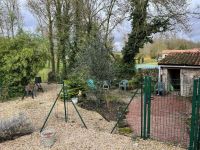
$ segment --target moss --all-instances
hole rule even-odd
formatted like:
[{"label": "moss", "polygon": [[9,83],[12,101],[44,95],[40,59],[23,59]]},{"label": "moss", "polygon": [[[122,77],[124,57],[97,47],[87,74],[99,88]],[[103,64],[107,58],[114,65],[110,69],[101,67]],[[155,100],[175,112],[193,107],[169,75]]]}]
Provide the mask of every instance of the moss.
[{"label": "moss", "polygon": [[110,94],[105,96],[106,100],[106,101],[111,102],[120,102],[119,97],[115,95]]},{"label": "moss", "polygon": [[128,135],[132,133],[132,131],[130,127],[125,127],[123,128],[119,128],[118,130],[120,134],[122,134],[127,135],[128,133]]}]

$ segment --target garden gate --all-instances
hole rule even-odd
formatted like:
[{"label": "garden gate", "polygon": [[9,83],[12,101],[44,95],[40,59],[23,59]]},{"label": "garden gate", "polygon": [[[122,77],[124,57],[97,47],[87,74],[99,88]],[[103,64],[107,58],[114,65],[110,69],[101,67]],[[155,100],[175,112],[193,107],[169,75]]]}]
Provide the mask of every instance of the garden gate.
[{"label": "garden gate", "polygon": [[[144,139],[150,138],[161,141],[178,145],[185,148],[190,148],[190,150],[196,150],[199,148],[198,146],[200,134],[199,129],[199,113],[200,89],[199,80],[194,80],[193,87],[191,83],[186,84],[176,80],[172,80],[163,82],[162,88],[156,81],[152,81],[151,77],[145,77],[142,90],[144,94],[141,99],[137,99],[133,101],[129,108],[129,113],[127,116],[128,121],[134,133],[139,136],[139,135]],[[192,117],[192,123],[191,120],[191,115]]]}]

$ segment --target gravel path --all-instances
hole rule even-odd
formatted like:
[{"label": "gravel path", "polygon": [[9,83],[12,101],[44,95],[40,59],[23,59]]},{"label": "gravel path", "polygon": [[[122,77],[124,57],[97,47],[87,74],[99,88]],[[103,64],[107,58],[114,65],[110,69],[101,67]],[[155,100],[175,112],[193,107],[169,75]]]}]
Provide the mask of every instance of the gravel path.
[{"label": "gravel path", "polygon": [[[115,122],[108,122],[97,113],[95,112],[85,110],[78,107],[78,109],[84,120],[88,128],[89,129],[85,129],[73,107],[70,103],[68,106],[69,119],[68,123],[64,123],[64,118],[63,103],[59,100],[54,110],[48,121],[46,128],[51,128],[55,129],[56,133],[57,140],[55,144],[51,149],[54,150],[112,150],[182,150],[181,148],[175,147],[158,142],[149,140],[145,141],[140,140],[132,141],[130,137],[114,134],[109,134]],[[18,100],[0,103],[0,119],[4,119],[12,116],[21,112],[27,115],[30,119],[35,128],[35,132],[30,135],[23,136],[14,140],[5,142],[0,144],[0,150],[41,150],[45,149],[40,143],[40,137],[39,130],[43,123],[45,118],[49,111],[51,106],[56,98],[60,88],[59,86],[53,84],[47,85],[44,84],[43,87],[46,91],[43,93],[38,93],[37,97],[34,100],[30,97],[26,98],[22,101],[20,97]]]}]

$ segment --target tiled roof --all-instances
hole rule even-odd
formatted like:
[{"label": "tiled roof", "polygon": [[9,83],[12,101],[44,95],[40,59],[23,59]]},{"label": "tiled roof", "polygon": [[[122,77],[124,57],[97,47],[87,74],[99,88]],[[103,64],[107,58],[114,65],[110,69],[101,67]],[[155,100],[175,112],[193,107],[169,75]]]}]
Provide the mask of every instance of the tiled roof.
[{"label": "tiled roof", "polygon": [[179,53],[169,53],[165,58],[158,62],[159,65],[179,65],[184,66],[182,65],[187,66],[200,66],[200,52],[181,52],[183,53],[177,52]]},{"label": "tiled roof", "polygon": [[164,50],[163,49],[162,54],[166,54],[177,53],[182,53],[189,52],[193,53],[196,52],[200,52],[200,49],[198,48],[194,48],[194,49],[180,50]]}]

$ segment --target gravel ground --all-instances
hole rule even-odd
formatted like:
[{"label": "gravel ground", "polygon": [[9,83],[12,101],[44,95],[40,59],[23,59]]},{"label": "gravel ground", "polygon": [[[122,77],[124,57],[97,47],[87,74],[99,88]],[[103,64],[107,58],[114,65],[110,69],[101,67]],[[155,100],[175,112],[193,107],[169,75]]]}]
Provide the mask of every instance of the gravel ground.
[{"label": "gravel ground", "polygon": [[[47,128],[55,129],[57,141],[51,149],[54,150],[94,150],[183,150],[180,148],[176,147],[162,143],[150,140],[145,141],[141,140],[132,141],[130,137],[114,134],[109,134],[115,122],[108,122],[102,118],[99,114],[95,112],[89,111],[79,108],[78,109],[84,120],[88,128],[89,129],[85,129],[73,107],[70,103],[68,106],[68,110],[69,118],[68,124],[64,122],[64,118],[63,103],[60,101],[58,101],[52,114],[49,119],[48,123],[46,127]],[[37,97],[34,100],[30,97],[26,98],[22,101],[20,97],[18,100],[0,103],[0,119],[5,119],[21,112],[27,115],[30,119],[35,128],[35,132],[30,135],[24,136],[11,141],[0,143],[0,150],[33,150],[48,149],[43,147],[40,143],[40,136],[39,131],[43,123],[45,118],[49,111],[59,91],[59,86],[52,84],[48,85],[44,84],[43,87],[46,91],[43,93],[38,93]]]}]

